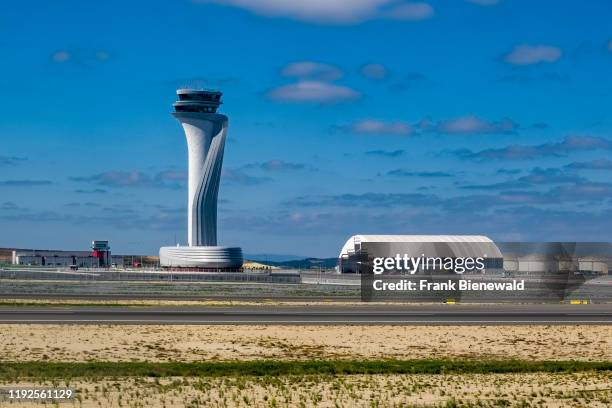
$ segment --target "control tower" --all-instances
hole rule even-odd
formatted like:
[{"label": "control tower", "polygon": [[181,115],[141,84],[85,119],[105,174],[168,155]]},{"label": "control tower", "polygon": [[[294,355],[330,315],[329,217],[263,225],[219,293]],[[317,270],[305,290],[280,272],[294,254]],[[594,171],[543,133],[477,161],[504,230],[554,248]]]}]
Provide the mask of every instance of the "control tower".
[{"label": "control tower", "polygon": [[240,267],[243,261],[241,248],[217,246],[217,202],[228,123],[228,116],[216,113],[221,103],[222,93],[217,91],[188,89],[178,89],[177,93],[178,99],[174,104],[173,116],[179,121],[183,128],[187,140],[188,162],[188,246],[164,247],[160,248],[160,262],[162,266],[213,269],[235,269]]}]

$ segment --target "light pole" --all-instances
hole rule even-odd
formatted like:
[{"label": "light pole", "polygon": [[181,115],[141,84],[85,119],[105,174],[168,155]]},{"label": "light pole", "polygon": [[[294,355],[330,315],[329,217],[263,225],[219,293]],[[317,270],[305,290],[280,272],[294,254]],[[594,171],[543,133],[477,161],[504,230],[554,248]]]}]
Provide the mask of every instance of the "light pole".
[{"label": "light pole", "polygon": [[[371,263],[370,262],[356,261],[356,263],[360,265],[364,265],[371,266]],[[358,270],[357,274],[360,275],[361,275],[361,271],[359,267]]]},{"label": "light pole", "polygon": [[323,260],[316,260],[318,261],[314,261],[314,263],[318,264],[317,277],[317,284],[321,284],[322,272],[322,266]]}]

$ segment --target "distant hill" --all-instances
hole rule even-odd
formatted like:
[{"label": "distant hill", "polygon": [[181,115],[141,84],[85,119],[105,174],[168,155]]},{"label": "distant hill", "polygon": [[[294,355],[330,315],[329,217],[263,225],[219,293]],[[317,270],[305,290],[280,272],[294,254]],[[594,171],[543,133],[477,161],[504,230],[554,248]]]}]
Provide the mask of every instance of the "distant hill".
[{"label": "distant hill", "polygon": [[282,261],[278,262],[272,261],[258,260],[257,262],[263,263],[268,265],[275,266],[280,268],[293,269],[317,269],[321,267],[325,269],[331,269],[337,266],[337,258],[306,258],[294,260]]},{"label": "distant hill", "polygon": [[278,254],[267,254],[244,254],[244,259],[256,261],[281,262],[289,261],[302,260],[308,258],[305,256],[296,255]]}]

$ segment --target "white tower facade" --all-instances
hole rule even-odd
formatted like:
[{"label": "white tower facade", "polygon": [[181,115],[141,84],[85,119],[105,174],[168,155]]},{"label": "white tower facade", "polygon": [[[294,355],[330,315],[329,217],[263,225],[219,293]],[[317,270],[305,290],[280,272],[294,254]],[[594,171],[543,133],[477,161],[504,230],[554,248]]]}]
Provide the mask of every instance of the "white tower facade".
[{"label": "white tower facade", "polygon": [[164,266],[214,268],[236,268],[242,266],[242,252],[240,248],[217,246],[217,209],[218,195],[228,123],[228,117],[216,112],[221,103],[222,92],[205,90],[179,89],[177,93],[178,99],[174,104],[173,116],[181,123],[187,140],[188,158],[188,247],[161,247],[160,252],[160,263]]},{"label": "white tower facade", "polygon": [[[226,115],[217,114],[216,110],[220,103],[221,93],[205,92],[196,92],[188,90],[178,90],[179,101],[174,104],[175,109],[174,116],[182,125],[187,139],[189,169],[188,174],[188,240],[189,246],[217,246],[217,201],[228,122]],[[198,97],[211,100],[193,100]]]}]

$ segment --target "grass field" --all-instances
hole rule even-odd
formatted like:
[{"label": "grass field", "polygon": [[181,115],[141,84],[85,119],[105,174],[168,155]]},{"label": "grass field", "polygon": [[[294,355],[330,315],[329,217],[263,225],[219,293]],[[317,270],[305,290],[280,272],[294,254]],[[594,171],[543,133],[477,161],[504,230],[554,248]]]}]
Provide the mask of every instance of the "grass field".
[{"label": "grass field", "polygon": [[[520,361],[507,362],[495,361],[466,364],[454,361],[353,361],[349,362],[269,362],[190,364],[112,363],[53,364],[43,363],[11,364],[1,372],[0,385],[69,387],[75,390],[77,395],[76,405],[80,407],[329,407],[600,407],[608,407],[612,399],[612,378],[610,364],[561,362],[539,363]],[[40,402],[10,406],[41,406]]]},{"label": "grass field", "polygon": [[276,299],[284,297],[302,298],[306,300],[312,297],[335,297],[351,299],[356,301],[360,300],[359,286],[326,285],[295,284],[240,282],[176,281],[83,281],[57,280],[0,279],[0,296],[7,298],[17,295],[26,296],[36,299],[38,295],[55,296],[72,295],[70,296],[94,297],[101,294],[110,295],[142,297],[152,299],[163,297],[174,297],[178,300],[192,298],[234,299],[238,300],[242,297],[255,297],[259,299]]},{"label": "grass field", "polygon": [[[612,402],[612,326],[299,326],[225,326],[3,325],[0,334],[0,386],[70,387],[78,392],[75,406],[86,408],[105,407],[346,407],[577,407],[608,407]],[[9,404],[18,407],[55,406],[50,402]]]},{"label": "grass field", "polygon": [[381,374],[474,374],[527,373],[573,373],[586,371],[612,373],[612,362],[545,361],[505,360],[475,361],[461,360],[339,360],[318,361],[243,361],[221,362],[193,362],[189,363],[177,362],[160,363],[140,362],[84,362],[80,363],[64,362],[5,362],[0,365],[0,380],[31,379],[65,379],[82,377],[91,379],[115,376],[120,377],[225,377],[248,376],[280,376]]}]

